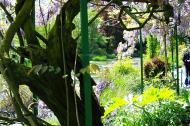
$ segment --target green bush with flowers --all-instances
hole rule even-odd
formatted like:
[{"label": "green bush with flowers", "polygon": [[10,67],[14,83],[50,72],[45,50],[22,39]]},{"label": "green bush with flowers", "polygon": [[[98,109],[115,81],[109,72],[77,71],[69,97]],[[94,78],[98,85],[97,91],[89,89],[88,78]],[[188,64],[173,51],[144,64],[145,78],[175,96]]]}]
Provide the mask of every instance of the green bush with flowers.
[{"label": "green bush with flowers", "polygon": [[190,110],[188,106],[185,107],[187,99],[186,99],[182,96],[177,96],[174,90],[167,88],[160,88],[162,89],[157,88],[151,86],[151,87],[147,88],[142,95],[137,95],[123,99],[120,99],[114,100],[107,104],[105,108],[106,108],[104,116],[102,117],[104,124],[104,126],[188,126],[190,123]]},{"label": "green bush with flowers", "polygon": [[100,72],[99,77],[103,80],[106,85],[100,94],[100,101],[103,105],[107,103],[110,99],[111,98],[118,97],[122,98],[126,96],[128,93],[133,92],[140,92],[140,73],[139,69],[135,68],[132,63],[133,63],[132,59],[130,57],[123,60],[120,60],[114,63],[113,66],[114,67],[108,68]]}]

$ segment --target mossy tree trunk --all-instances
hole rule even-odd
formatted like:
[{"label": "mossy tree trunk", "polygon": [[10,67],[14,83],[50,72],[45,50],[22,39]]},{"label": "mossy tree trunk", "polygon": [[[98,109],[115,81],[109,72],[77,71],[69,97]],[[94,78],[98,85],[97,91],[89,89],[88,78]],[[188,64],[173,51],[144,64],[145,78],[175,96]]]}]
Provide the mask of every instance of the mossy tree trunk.
[{"label": "mossy tree trunk", "polygon": [[[77,94],[75,98],[75,89],[72,85],[73,81],[71,77],[71,73],[74,69],[75,63],[75,59],[77,44],[76,40],[72,38],[72,32],[76,26],[72,23],[74,18],[79,12],[79,0],[70,0],[66,3],[65,3],[61,9],[61,13],[57,17],[54,25],[50,32],[47,40],[45,41],[46,47],[45,49],[40,46],[39,41],[39,34],[36,34],[35,30],[32,26],[32,16],[31,11],[34,4],[34,0],[29,1],[27,0],[18,0],[16,8],[17,15],[16,20],[12,23],[7,31],[2,43],[1,49],[1,53],[0,58],[1,58],[0,65],[1,72],[6,79],[8,83],[10,88],[18,101],[23,114],[21,114],[25,121],[29,125],[42,125],[42,122],[37,119],[27,110],[22,105],[18,91],[19,89],[19,85],[26,84],[31,90],[31,91],[47,104],[47,105],[54,113],[57,117],[61,125],[78,126],[76,111],[78,111],[78,114],[80,126],[84,126],[84,122],[85,118],[84,115],[83,84],[82,73],[78,78],[80,82],[80,98]],[[58,73],[54,72],[54,70],[50,71],[46,70],[46,72],[40,74],[38,70],[38,74],[34,72],[28,73],[32,70],[21,63],[16,63],[10,58],[5,58],[5,55],[9,54],[9,50],[12,48],[11,45],[12,40],[15,34],[21,27],[24,31],[27,43],[26,45],[14,50],[22,57],[27,58],[31,60],[33,66],[42,66],[41,71],[44,66],[51,66],[54,68],[60,68],[61,71]],[[102,126],[101,117],[103,114],[103,108],[101,108],[98,102],[93,92],[92,96],[93,114],[93,126]],[[77,56],[76,74],[79,73],[82,68],[80,57]],[[32,116],[29,120],[26,115],[24,115],[28,113]],[[92,85],[96,83],[91,78]]]}]

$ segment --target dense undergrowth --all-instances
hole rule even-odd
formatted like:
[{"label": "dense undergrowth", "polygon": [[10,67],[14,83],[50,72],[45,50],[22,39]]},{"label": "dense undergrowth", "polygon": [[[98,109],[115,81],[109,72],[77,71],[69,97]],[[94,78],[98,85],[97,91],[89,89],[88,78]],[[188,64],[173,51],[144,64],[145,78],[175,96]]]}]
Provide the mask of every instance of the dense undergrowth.
[{"label": "dense undergrowth", "polygon": [[149,69],[146,67],[148,63],[145,64],[144,70],[148,69],[148,73],[145,72],[144,85],[144,91],[141,95],[140,70],[139,68],[134,66],[132,58],[127,58],[123,60],[119,60],[114,63],[112,68],[107,68],[101,71],[99,74],[101,81],[96,87],[96,91],[99,96],[100,103],[105,107],[105,112],[102,118],[105,126],[167,126],[187,126],[190,122],[189,95],[189,91],[185,90],[181,90],[180,95],[176,95],[176,83],[169,68],[167,74],[165,74],[165,62],[160,58],[156,58],[150,61],[152,66]]}]

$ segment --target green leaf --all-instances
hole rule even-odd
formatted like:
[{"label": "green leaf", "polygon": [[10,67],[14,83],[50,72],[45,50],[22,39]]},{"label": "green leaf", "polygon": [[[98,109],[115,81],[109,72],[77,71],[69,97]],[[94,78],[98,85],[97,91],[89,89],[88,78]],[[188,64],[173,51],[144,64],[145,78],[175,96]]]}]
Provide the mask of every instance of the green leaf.
[{"label": "green leaf", "polygon": [[61,68],[59,67],[58,66],[55,70],[55,74],[57,74],[61,72]]},{"label": "green leaf", "polygon": [[53,66],[49,66],[49,72],[53,72],[55,70]]},{"label": "green leaf", "polygon": [[38,65],[36,65],[34,69],[34,73],[36,74],[40,73],[39,72],[42,68],[42,64]]},{"label": "green leaf", "polygon": [[32,72],[34,71],[35,67],[34,65],[27,73],[28,76],[31,75]]},{"label": "green leaf", "polygon": [[109,106],[105,111],[103,116],[101,117],[104,118],[109,114],[115,110],[119,108],[128,104],[128,103],[125,99],[119,98],[113,98],[112,100],[115,102]]},{"label": "green leaf", "polygon": [[48,69],[48,66],[43,66],[40,72],[40,74],[44,74]]},{"label": "green leaf", "polygon": [[62,78],[64,79],[69,75],[63,75]]},{"label": "green leaf", "polygon": [[42,64],[38,65],[36,65],[31,68],[28,72],[27,74],[28,76],[32,73],[38,74],[39,72],[42,68]]}]

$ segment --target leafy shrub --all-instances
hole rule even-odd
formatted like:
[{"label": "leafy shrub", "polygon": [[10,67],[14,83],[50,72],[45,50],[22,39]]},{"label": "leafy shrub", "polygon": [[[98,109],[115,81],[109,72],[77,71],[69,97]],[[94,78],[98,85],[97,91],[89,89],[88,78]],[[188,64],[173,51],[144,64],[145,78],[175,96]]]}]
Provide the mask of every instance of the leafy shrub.
[{"label": "leafy shrub", "polygon": [[159,58],[155,58],[153,59],[149,62],[146,62],[144,66],[144,71],[146,79],[147,78],[154,77],[158,75],[160,72],[160,76],[164,75],[165,73],[165,69],[166,63],[162,60]]},{"label": "leafy shrub", "polygon": [[149,87],[145,91],[142,95],[129,96],[125,99],[117,99],[117,101],[113,99],[113,101],[109,102],[105,107],[105,114],[102,118],[105,126],[182,126],[189,125],[190,123],[190,112],[187,106],[186,108],[182,107],[184,106],[185,102],[182,102],[184,99],[177,96],[174,90],[167,88],[158,89],[160,88]]},{"label": "leafy shrub", "polygon": [[106,49],[104,49],[97,47],[93,47],[92,51],[91,49],[91,54],[94,55],[107,55],[107,54],[105,50]]},{"label": "leafy shrub", "polygon": [[[105,81],[107,86],[100,92],[98,92],[98,93],[100,97],[100,102],[103,104],[107,103],[112,98],[117,97],[121,97],[121,98],[125,97],[127,93],[134,92],[140,92],[140,74],[139,70],[135,68],[132,64],[132,59],[130,58],[128,58],[124,60],[120,60],[115,63],[114,63],[113,67],[105,69],[106,70],[101,71],[99,76],[101,79],[101,80]],[[98,88],[98,86],[95,87]]]},{"label": "leafy shrub", "polygon": [[153,68],[153,64],[150,62],[146,62],[144,66],[144,69],[145,77],[148,78],[150,77],[152,73],[151,73]]},{"label": "leafy shrub", "polygon": [[[145,125],[156,126],[180,126],[185,125],[185,123],[184,121],[189,118],[188,114],[190,114],[189,112],[185,112],[187,111],[182,107],[182,105],[176,102],[167,102],[163,103],[163,102],[154,107],[153,106],[147,107],[146,111],[145,109],[141,116],[141,121],[138,121],[141,123]],[[150,107],[154,109],[154,112],[149,112],[147,109],[151,108]]]},{"label": "leafy shrub", "polygon": [[132,83],[126,83],[130,81],[130,79],[135,80],[136,76],[138,76],[139,72],[138,69],[137,69],[133,66],[133,62],[131,58],[129,57],[123,60],[119,60],[113,64],[113,67],[111,69],[103,71],[101,75],[99,76],[103,79],[106,79],[111,82],[112,82],[116,85],[121,85],[119,86],[129,84],[131,85],[134,84],[134,80]]},{"label": "leafy shrub", "polygon": [[116,76],[117,74],[124,75],[129,74],[131,72],[135,71],[135,69],[132,65],[132,59],[131,58],[127,58],[123,60],[118,60],[113,66],[113,71],[112,71]]},{"label": "leafy shrub", "polygon": [[172,74],[170,73],[171,74],[167,74],[167,76],[162,76],[164,77],[160,78],[160,75],[158,75],[153,78],[146,78],[144,82],[145,85],[147,86],[151,86],[152,85],[157,88],[161,88],[168,87],[172,89],[176,89],[176,85],[174,84],[176,84],[174,79],[173,78]]},{"label": "leafy shrub", "polygon": [[107,56],[94,56],[90,59],[93,61],[106,61],[107,60]]},{"label": "leafy shrub", "polygon": [[146,39],[147,41],[147,51],[146,51],[148,58],[153,58],[159,55],[160,45],[158,41],[156,36],[150,35],[148,35]]},{"label": "leafy shrub", "polygon": [[[152,60],[145,63],[144,68],[145,78],[146,76],[144,83],[147,87],[148,86],[152,85],[158,88],[169,87],[172,89],[175,89],[176,88],[175,84],[175,80],[173,78],[172,73],[167,73],[167,75],[165,75],[165,62],[159,58],[156,58],[152,59]],[[164,75],[166,76],[163,76]]]},{"label": "leafy shrub", "polygon": [[116,58],[116,55],[115,54],[109,54],[106,56],[110,59],[112,59]]},{"label": "leafy shrub", "polygon": [[165,61],[163,61],[159,58],[154,58],[152,61],[152,62],[154,66],[154,70],[153,68],[154,73],[152,74],[157,75],[159,73],[163,72],[164,75],[165,73],[164,74],[166,65]]},{"label": "leafy shrub", "polygon": [[124,98],[127,94],[132,93],[139,93],[141,88],[140,85],[141,85],[140,80],[140,74],[138,73],[133,73],[135,74],[130,74],[126,76],[116,76],[114,81],[113,82],[109,82],[107,86],[108,87],[106,87],[101,91],[99,95],[100,97],[100,103],[103,105],[107,104],[107,102],[109,102],[111,98],[116,98],[114,97],[120,98]]}]

